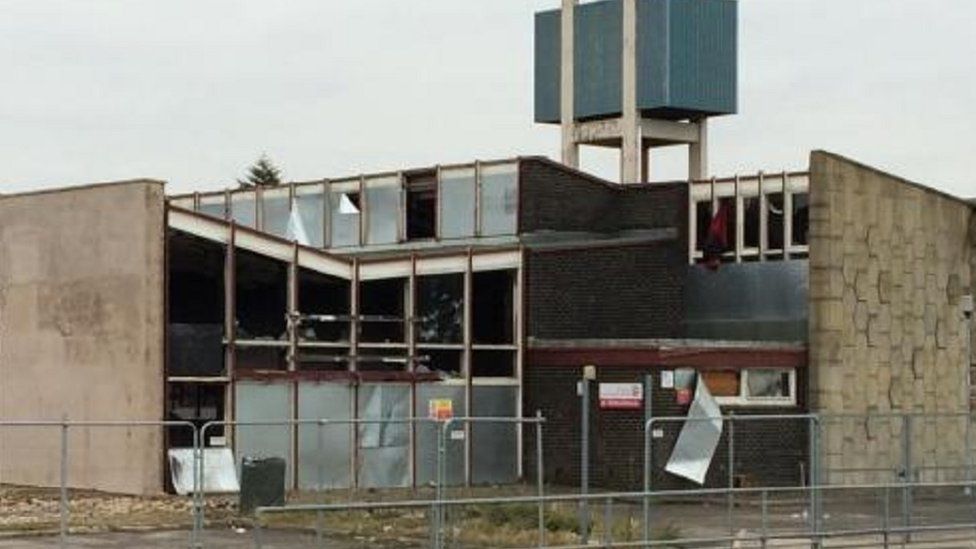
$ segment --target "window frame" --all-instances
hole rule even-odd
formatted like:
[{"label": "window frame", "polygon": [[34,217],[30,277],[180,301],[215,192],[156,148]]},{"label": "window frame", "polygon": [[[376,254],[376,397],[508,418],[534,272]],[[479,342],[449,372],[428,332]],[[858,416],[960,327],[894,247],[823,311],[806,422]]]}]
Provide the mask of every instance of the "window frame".
[{"label": "window frame", "polygon": [[[734,369],[740,373],[738,396],[713,396],[720,406],[739,406],[744,407],[767,406],[795,406],[797,402],[797,393],[796,368],[772,367],[756,367],[750,368]],[[773,371],[789,374],[788,386],[789,396],[768,397],[750,396],[748,392],[748,376],[751,371]]]}]

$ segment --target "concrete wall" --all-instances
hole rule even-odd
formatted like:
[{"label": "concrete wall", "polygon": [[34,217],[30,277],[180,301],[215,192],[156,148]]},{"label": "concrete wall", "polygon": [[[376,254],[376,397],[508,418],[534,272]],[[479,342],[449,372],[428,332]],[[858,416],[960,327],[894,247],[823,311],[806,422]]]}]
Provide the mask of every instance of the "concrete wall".
[{"label": "concrete wall", "polygon": [[[814,152],[811,157],[810,212],[810,331],[811,401],[813,409],[824,414],[910,412],[926,414],[948,414],[968,411],[967,333],[959,298],[972,290],[973,242],[970,231],[973,209],[962,201],[826,152]],[[916,419],[909,437],[901,420],[878,418],[868,423],[852,420],[836,421],[824,427],[825,461],[829,468],[888,468],[888,472],[870,476],[847,474],[830,480],[891,480],[890,472],[901,465],[906,444],[910,444],[913,466],[926,468],[964,465],[963,451],[966,443],[965,419],[943,417]],[[949,470],[926,469],[924,479],[943,478]]]},{"label": "concrete wall", "polygon": [[[163,417],[164,251],[164,185],[151,181],[135,181],[1,197],[0,202],[0,419],[60,419],[63,415],[73,420],[158,420]],[[163,435],[160,428],[72,428],[69,438],[69,481],[71,486],[122,492],[158,492],[162,489]],[[59,476],[59,430],[55,428],[0,428],[0,479],[5,483],[57,486]]]}]

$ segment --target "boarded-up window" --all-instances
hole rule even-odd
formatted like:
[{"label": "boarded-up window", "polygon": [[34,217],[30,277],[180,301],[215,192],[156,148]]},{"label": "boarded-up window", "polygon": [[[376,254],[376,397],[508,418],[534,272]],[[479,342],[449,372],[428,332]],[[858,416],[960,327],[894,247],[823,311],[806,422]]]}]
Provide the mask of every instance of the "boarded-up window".
[{"label": "boarded-up window", "polygon": [[737,397],[740,393],[740,372],[733,370],[710,370],[699,372],[712,395],[716,397]]}]

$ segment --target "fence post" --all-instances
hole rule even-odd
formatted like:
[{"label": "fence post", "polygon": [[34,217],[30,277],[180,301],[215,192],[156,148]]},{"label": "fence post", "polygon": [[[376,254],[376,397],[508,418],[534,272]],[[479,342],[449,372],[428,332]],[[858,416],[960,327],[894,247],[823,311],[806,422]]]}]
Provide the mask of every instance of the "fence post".
[{"label": "fence post", "polygon": [[607,497],[604,506],[604,541],[605,547],[609,548],[613,547],[613,537],[612,530],[613,518],[612,497]]},{"label": "fence post", "polygon": [[913,419],[910,413],[903,414],[903,472],[902,474],[904,486],[902,492],[902,522],[905,529],[904,538],[905,543],[911,542],[911,534],[909,530],[911,526],[912,502],[911,484],[913,475],[912,454],[912,436]]},{"label": "fence post", "polygon": [[[316,422],[317,434],[317,486],[319,493],[319,500],[324,503],[323,495],[325,490],[324,481],[325,472],[324,459],[325,450],[323,429],[326,419],[320,419]],[[324,514],[320,509],[316,514],[316,526],[315,530],[316,540],[316,547],[323,547],[323,528]]]},{"label": "fence post", "polygon": [[537,494],[539,498],[538,509],[538,541],[539,547],[544,547],[546,543],[545,524],[545,505],[542,499],[544,496],[544,478],[543,455],[542,422],[542,414],[541,410],[536,410],[535,418],[536,418],[535,434],[536,438],[536,456]]},{"label": "fence post", "polygon": [[765,488],[761,492],[761,522],[760,543],[762,549],[766,549],[767,545],[768,529],[768,494]]},{"label": "fence post", "polygon": [[890,493],[889,488],[887,485],[883,491],[883,501],[882,524],[883,546],[885,549],[889,548],[890,515]]},{"label": "fence post", "polygon": [[646,542],[650,541],[651,523],[649,494],[651,487],[651,470],[652,460],[651,453],[652,443],[651,439],[654,420],[652,418],[646,420],[644,427],[644,460],[642,505],[643,511],[643,537],[642,541]]},{"label": "fence post", "polygon": [[728,479],[727,506],[727,518],[729,533],[730,537],[735,535],[734,518],[734,443],[735,439],[734,422],[734,416],[730,413],[728,420],[729,425],[728,434]]},{"label": "fence post", "polygon": [[583,375],[580,382],[581,412],[581,455],[580,488],[579,523],[579,527],[582,545],[587,545],[589,541],[589,532],[590,526],[588,501],[586,497],[589,490],[589,437],[590,381],[596,378],[595,366],[588,365],[583,367]]},{"label": "fence post", "polygon": [[193,459],[193,492],[191,500],[192,516],[191,541],[191,547],[195,549],[203,546],[200,539],[200,497],[203,487],[203,476],[201,468],[201,436],[200,432],[195,424],[191,424],[192,430],[193,447],[192,451]]},{"label": "fence post", "polygon": [[820,454],[821,450],[820,445],[821,426],[819,416],[813,414],[809,421],[809,480],[810,486],[809,503],[810,525],[812,537],[812,547],[818,548],[822,545],[820,536],[822,512],[820,499],[821,471]]},{"label": "fence post", "polygon": [[62,420],[60,434],[60,502],[59,506],[60,522],[60,543],[62,547],[67,547],[68,527],[68,488],[67,484],[68,480],[68,422],[67,415],[63,415]]}]

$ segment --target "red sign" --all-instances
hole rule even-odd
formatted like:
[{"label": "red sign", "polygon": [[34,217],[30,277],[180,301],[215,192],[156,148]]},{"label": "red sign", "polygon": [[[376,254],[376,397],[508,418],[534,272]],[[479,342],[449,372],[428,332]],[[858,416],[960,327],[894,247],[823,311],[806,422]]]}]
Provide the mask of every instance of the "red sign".
[{"label": "red sign", "polygon": [[643,405],[643,387],[641,383],[599,383],[599,403],[600,409],[615,410],[640,410]]}]

